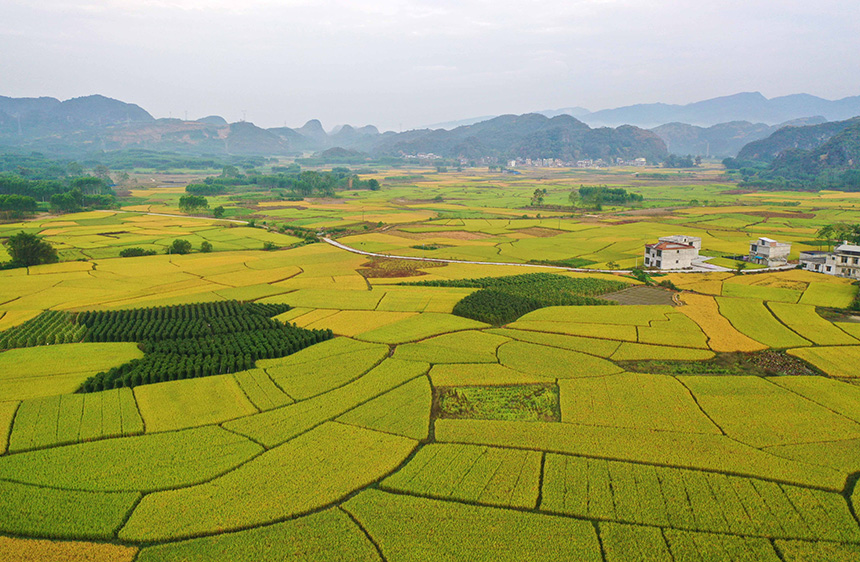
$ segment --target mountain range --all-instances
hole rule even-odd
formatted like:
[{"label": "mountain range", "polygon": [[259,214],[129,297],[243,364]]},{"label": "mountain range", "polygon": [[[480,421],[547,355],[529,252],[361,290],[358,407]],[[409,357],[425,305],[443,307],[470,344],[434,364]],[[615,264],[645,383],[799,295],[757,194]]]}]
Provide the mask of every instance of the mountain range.
[{"label": "mountain range", "polygon": [[315,119],[298,128],[281,127],[265,129],[248,122],[230,123],[215,115],[192,121],[155,118],[137,105],[97,95],[62,101],[52,98],[13,98],[0,96],[0,147],[39,151],[76,157],[90,153],[133,148],[193,154],[276,155],[297,155],[322,152],[334,148],[346,149],[352,157],[430,153],[446,157],[549,158],[565,159],[646,157],[654,162],[668,152],[718,157],[735,156],[747,143],[766,139],[786,126],[819,125],[860,115],[860,96],[833,101],[803,94],[768,99],[756,92],[716,98],[686,105],[642,104],[591,112],[578,106],[514,116],[485,117],[438,124],[430,128],[401,132],[380,132],[376,127],[343,125],[328,131]]},{"label": "mountain range", "polygon": [[216,115],[193,121],[155,118],[139,106],[96,95],[61,102],[52,98],[0,98],[0,147],[48,152],[52,154],[77,157],[86,154],[130,148],[206,155],[299,155],[335,148],[345,149],[361,158],[428,153],[450,158],[462,157],[475,160],[487,157],[503,159],[516,158],[604,159],[645,157],[653,162],[659,161],[667,154],[664,142],[651,132],[633,126],[593,129],[565,112],[550,118],[539,114],[507,115],[450,130],[432,129],[381,133],[375,126],[354,127],[346,124],[327,133],[318,119],[294,129],[285,127],[264,129],[248,122],[229,123]]},{"label": "mountain range", "polygon": [[[660,103],[638,104],[594,111],[580,107],[535,111],[549,117],[561,114],[571,115],[593,127],[614,127],[626,124],[651,129],[665,124],[678,122],[700,127],[705,127],[738,121],[776,125],[798,119],[819,116],[829,121],[844,120],[860,114],[860,96],[847,97],[839,100],[829,100],[808,94],[795,94],[768,99],[759,92],[744,92],[681,105]],[[435,124],[428,127],[449,129],[489,119],[494,116],[483,117]]]}]

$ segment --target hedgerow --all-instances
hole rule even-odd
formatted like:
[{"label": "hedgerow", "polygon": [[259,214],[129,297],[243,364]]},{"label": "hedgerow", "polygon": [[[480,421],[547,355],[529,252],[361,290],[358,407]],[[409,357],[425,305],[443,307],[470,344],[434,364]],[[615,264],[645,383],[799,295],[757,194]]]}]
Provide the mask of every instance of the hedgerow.
[{"label": "hedgerow", "polygon": [[628,287],[627,283],[617,281],[594,278],[572,278],[550,273],[535,273],[495,278],[489,277],[483,278],[452,280],[431,280],[408,283],[408,285],[439,287],[476,288],[480,290],[465,297],[454,306],[453,314],[497,325],[506,324],[529,312],[548,306],[593,305],[610,305],[615,303],[594,297]]}]

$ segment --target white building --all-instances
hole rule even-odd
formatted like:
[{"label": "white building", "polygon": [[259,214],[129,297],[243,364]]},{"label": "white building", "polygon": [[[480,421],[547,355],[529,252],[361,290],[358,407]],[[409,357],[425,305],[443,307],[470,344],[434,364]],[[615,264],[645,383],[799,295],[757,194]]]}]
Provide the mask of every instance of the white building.
[{"label": "white building", "polygon": [[789,254],[791,247],[791,243],[784,243],[765,237],[761,237],[757,241],[750,243],[749,260],[751,262],[764,265],[768,267],[778,266],[787,264]]},{"label": "white building", "polygon": [[827,274],[855,279],[860,279],[860,246],[845,242],[835,248],[833,252],[827,252],[813,251],[800,253],[800,263],[804,269]]},{"label": "white building", "polygon": [[692,267],[692,263],[698,256],[701,245],[701,238],[680,235],[661,237],[657,243],[645,245],[644,262],[645,268],[652,268],[664,270],[681,269],[688,269]]},{"label": "white building", "polygon": [[702,242],[701,238],[692,236],[682,235],[671,235],[658,238],[659,242],[672,242],[692,246],[696,248],[697,250],[701,250],[701,246]]}]

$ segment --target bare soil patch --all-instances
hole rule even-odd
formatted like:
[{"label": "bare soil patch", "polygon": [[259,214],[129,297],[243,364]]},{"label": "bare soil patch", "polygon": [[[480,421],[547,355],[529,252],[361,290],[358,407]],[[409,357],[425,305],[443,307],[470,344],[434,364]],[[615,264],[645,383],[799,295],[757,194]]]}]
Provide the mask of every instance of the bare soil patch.
[{"label": "bare soil patch", "polygon": [[357,270],[359,274],[367,279],[374,278],[393,278],[422,276],[428,274],[423,269],[446,266],[446,263],[438,262],[406,260],[379,258],[374,258],[365,263]]}]

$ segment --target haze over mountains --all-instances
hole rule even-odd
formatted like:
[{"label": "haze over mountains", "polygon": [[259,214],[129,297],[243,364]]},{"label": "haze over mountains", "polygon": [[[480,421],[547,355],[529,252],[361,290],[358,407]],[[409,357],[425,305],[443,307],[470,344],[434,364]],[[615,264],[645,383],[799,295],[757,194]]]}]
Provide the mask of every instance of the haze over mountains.
[{"label": "haze over mountains", "polygon": [[97,95],[62,101],[52,98],[0,98],[0,147],[35,150],[68,155],[132,148],[200,154],[279,155],[310,153],[339,148],[357,155],[391,156],[432,152],[443,157],[556,158],[568,160],[582,158],[633,158],[643,156],[655,162],[668,152],[718,157],[733,156],[747,143],[766,138],[782,127],[819,124],[860,115],[860,95],[833,101],[803,94],[767,99],[759,93],[743,93],[684,105],[642,104],[591,112],[578,106],[517,116],[484,117],[439,124],[431,128],[402,132],[381,132],[371,125],[360,127],[341,125],[327,132],[317,119],[297,128],[280,127],[264,129],[248,122],[229,123],[217,115],[196,120],[156,119],[140,106]]}]

